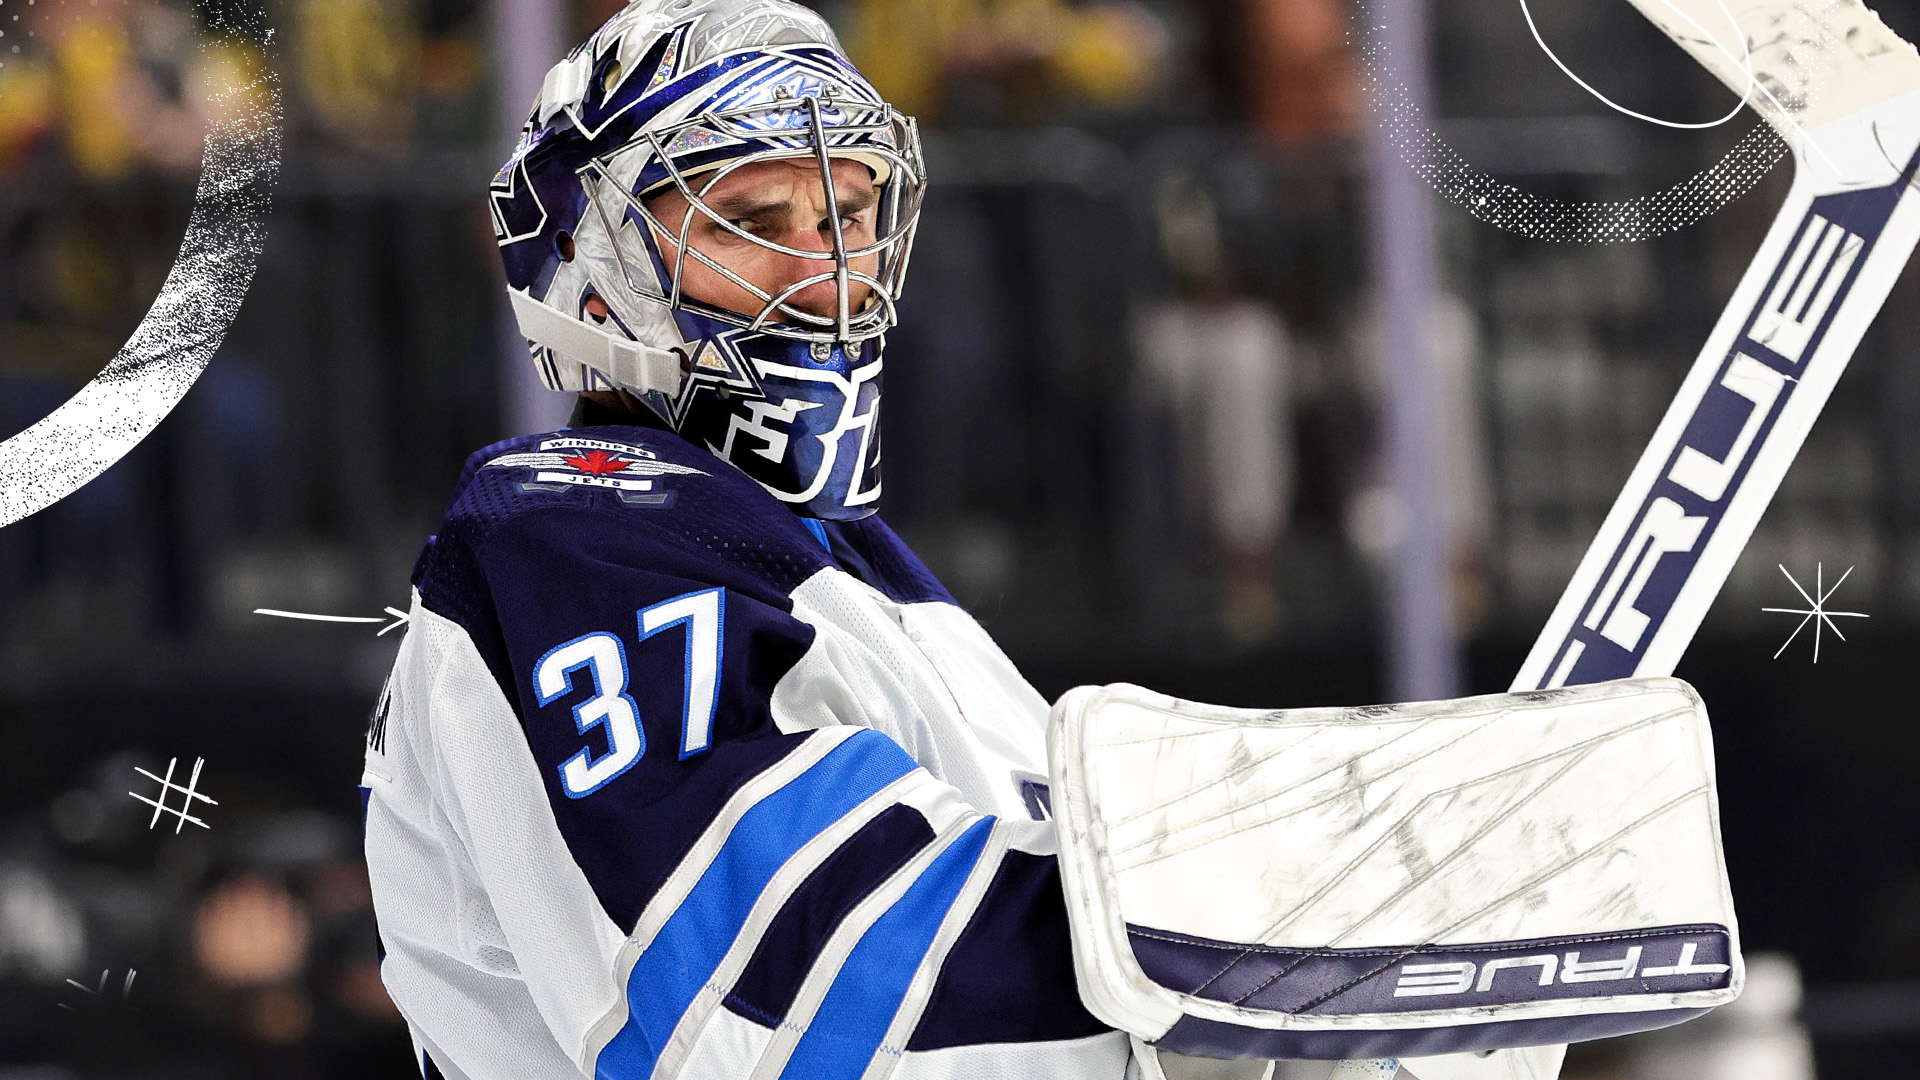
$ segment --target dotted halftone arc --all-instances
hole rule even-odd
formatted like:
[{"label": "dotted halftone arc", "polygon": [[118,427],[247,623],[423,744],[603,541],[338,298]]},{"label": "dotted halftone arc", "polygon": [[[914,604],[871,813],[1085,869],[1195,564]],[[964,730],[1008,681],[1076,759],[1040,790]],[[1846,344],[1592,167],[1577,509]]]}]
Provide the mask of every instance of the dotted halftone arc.
[{"label": "dotted halftone arc", "polygon": [[1788,154],[1788,146],[1770,124],[1761,120],[1715,163],[1676,184],[1648,195],[1615,201],[1554,199],[1542,197],[1498,179],[1474,165],[1433,132],[1401,83],[1386,76],[1372,46],[1361,50],[1370,92],[1389,141],[1407,164],[1443,197],[1480,220],[1509,232],[1551,242],[1598,244],[1638,242],[1671,233],[1711,216],[1748,191]]},{"label": "dotted halftone arc", "polygon": [[[214,99],[225,111],[209,125],[194,203],[178,255],[154,302],[129,339],[95,378],[48,416],[0,444],[0,527],[49,507],[87,484],[140,443],[176,406],[204,370],[224,338],[251,283],[265,239],[271,188],[280,166],[282,118],[279,92],[271,73],[261,73],[219,90]],[[257,16],[238,24],[227,18],[208,28],[214,33],[262,47],[272,35]],[[24,0],[0,0],[0,26],[14,27],[13,10]]]}]

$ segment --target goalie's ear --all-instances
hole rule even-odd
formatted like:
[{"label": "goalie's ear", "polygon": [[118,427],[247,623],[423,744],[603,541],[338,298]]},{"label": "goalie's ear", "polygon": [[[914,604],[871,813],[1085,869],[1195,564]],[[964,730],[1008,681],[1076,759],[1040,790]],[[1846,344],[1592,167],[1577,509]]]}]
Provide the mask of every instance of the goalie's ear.
[{"label": "goalie's ear", "polygon": [[1678,1023],[1737,997],[1743,979],[1737,931],[1720,844],[1712,752],[1703,704],[1687,683],[1664,678],[1404,705],[1263,712],[1202,706],[1126,685],[1072,690],[1054,708],[1049,736],[1054,805],[1081,998],[1097,1017],[1167,1050],[1218,1058],[1383,1058],[1511,1048],[1614,1036]]}]

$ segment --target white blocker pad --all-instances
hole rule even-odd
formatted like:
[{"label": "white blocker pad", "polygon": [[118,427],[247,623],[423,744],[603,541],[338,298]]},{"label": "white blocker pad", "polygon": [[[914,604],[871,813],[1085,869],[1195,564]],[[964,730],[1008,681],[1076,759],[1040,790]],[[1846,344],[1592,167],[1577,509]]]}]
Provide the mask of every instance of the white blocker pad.
[{"label": "white blocker pad", "polygon": [[1699,696],[1679,679],[1650,678],[1438,702],[1263,712],[1194,704],[1125,684],[1072,690],[1054,707],[1049,735],[1052,789],[1080,994],[1095,1016],[1167,1050],[1203,1056],[1337,1059],[1415,1056],[1587,1040],[1667,1026],[1737,997],[1744,976],[1720,840],[1709,725]]}]

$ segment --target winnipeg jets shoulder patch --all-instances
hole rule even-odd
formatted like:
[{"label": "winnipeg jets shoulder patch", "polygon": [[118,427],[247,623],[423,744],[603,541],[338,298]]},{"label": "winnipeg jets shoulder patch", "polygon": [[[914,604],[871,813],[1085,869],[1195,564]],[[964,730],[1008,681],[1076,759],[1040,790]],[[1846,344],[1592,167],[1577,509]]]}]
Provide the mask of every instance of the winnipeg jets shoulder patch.
[{"label": "winnipeg jets shoulder patch", "polygon": [[574,436],[558,436],[541,440],[536,450],[507,453],[488,460],[483,467],[529,469],[530,475],[520,484],[523,490],[563,491],[567,485],[615,489],[623,493],[661,493],[659,478],[678,475],[710,476],[703,470],[662,460],[650,449],[634,443]]}]

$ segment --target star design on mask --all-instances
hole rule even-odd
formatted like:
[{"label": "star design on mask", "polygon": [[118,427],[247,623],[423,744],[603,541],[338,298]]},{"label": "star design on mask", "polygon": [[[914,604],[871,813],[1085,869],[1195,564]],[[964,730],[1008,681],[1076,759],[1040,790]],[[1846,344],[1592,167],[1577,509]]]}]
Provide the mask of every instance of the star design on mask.
[{"label": "star design on mask", "polygon": [[676,426],[683,421],[697,394],[703,386],[723,397],[735,393],[751,398],[764,399],[766,395],[751,361],[738,348],[734,339],[743,334],[745,330],[732,330],[688,344],[691,354],[689,374],[671,405]]},{"label": "star design on mask", "polygon": [[1832,617],[1870,617],[1863,613],[1828,610],[1825,605],[1855,567],[1850,567],[1831,588],[1823,586],[1823,564],[1816,563],[1816,593],[1812,597],[1782,565],[1778,567],[1810,607],[1806,609],[1763,607],[1763,612],[1798,614],[1803,618],[1773,657],[1777,659],[1810,621],[1815,625],[1813,661],[1817,664],[1822,624],[1836,634],[1842,641],[1846,640]]}]

